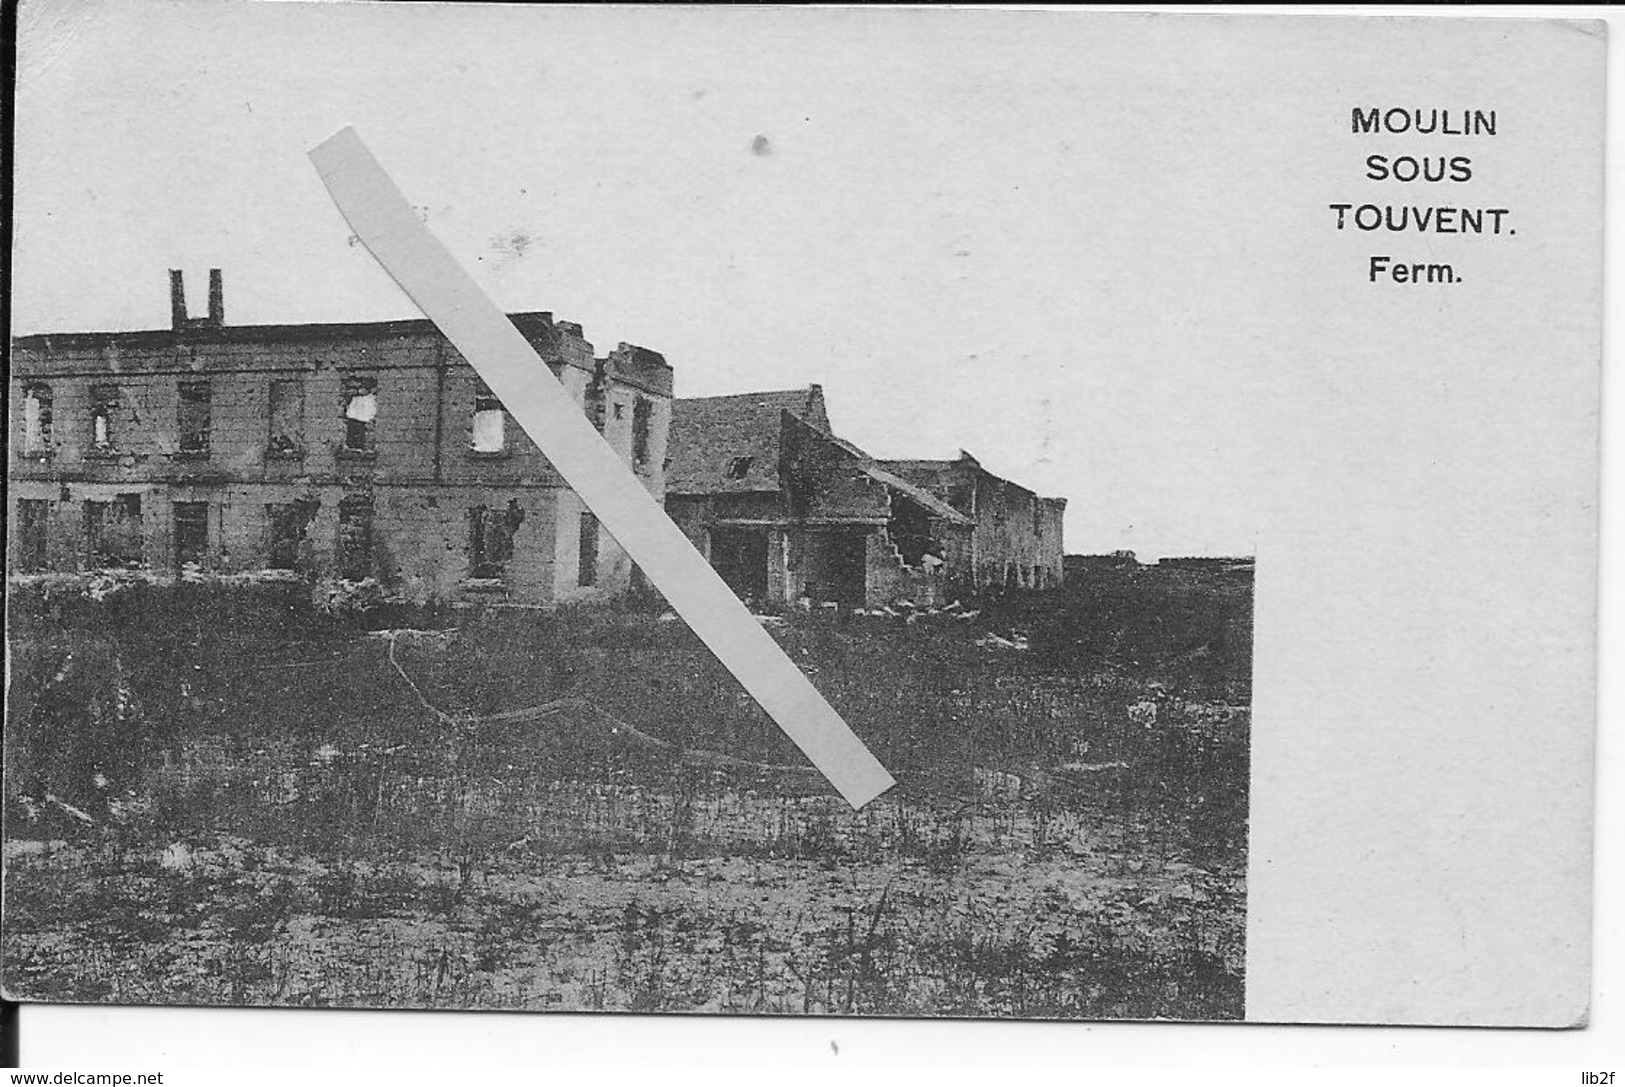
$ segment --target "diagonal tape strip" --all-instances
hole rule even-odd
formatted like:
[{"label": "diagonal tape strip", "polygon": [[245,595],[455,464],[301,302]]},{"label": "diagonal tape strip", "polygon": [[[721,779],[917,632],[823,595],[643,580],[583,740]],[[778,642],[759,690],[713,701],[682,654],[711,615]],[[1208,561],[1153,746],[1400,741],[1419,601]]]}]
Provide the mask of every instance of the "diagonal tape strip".
[{"label": "diagonal tape strip", "polygon": [[416,216],[403,195],[352,128],[346,127],[310,152],[311,159],[342,214],[366,247],[473,367],[591,511],[698,636],[853,807],[860,808],[895,784],[892,777],[743,605],[602,438],[518,330]]}]

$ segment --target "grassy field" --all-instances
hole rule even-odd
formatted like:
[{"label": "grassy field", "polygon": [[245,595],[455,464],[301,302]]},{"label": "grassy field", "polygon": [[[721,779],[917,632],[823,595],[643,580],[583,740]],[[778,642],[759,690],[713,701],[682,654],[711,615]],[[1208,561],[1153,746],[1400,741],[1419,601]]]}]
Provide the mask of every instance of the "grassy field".
[{"label": "grassy field", "polygon": [[304,585],[12,586],[6,771],[4,983],[13,998],[82,1001],[915,1015],[1228,1019],[1242,1015],[1251,625],[1251,575],[1140,568],[1094,574],[1058,591],[974,602],[976,618],[783,615],[767,627],[900,781],[895,791],[853,814],[680,622],[636,608],[321,615]]}]

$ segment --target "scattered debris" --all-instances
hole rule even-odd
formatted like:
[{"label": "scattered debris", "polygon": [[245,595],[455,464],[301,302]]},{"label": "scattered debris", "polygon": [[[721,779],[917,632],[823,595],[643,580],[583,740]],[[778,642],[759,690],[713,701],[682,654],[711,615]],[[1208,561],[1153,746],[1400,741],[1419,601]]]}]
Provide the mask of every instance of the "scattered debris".
[{"label": "scattered debris", "polygon": [[990,632],[974,640],[977,647],[1017,650],[1025,651],[1031,648],[1027,636],[1013,631],[1009,639]]},{"label": "scattered debris", "polygon": [[173,871],[186,871],[192,869],[194,861],[192,850],[184,843],[176,842],[165,848],[160,856],[159,861],[160,866],[166,870]]},{"label": "scattered debris", "polygon": [[1117,769],[1127,769],[1128,763],[1118,760],[1099,763],[1071,762],[1061,764],[1055,768],[1058,772],[1069,773],[1094,773]]},{"label": "scattered debris", "polygon": [[96,820],[81,809],[58,798],[51,794],[46,794],[44,799],[49,803],[53,804],[69,815],[87,824],[95,824]]},{"label": "scattered debris", "polygon": [[392,641],[397,638],[408,637],[435,640],[445,640],[453,636],[458,632],[459,628],[455,627],[433,629],[411,628],[388,628],[366,632],[368,636]]}]

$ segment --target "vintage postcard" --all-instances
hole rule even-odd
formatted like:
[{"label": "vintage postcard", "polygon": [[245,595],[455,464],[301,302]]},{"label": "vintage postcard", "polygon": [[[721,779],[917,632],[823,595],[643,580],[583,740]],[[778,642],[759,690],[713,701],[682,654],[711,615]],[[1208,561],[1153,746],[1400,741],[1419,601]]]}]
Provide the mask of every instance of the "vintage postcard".
[{"label": "vintage postcard", "polygon": [[20,9],[9,379],[3,990],[25,1002],[780,1015],[1580,1026],[1588,1007],[1605,34],[1584,21],[971,10],[545,8],[517,5],[39,2]]}]

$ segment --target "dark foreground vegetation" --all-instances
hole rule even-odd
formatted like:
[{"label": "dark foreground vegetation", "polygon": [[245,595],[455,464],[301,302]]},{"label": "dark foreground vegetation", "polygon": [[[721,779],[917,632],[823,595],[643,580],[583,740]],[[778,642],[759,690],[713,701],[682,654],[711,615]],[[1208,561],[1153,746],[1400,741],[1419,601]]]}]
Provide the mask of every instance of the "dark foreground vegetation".
[{"label": "dark foreground vegetation", "polygon": [[1252,600],[1250,572],[1132,568],[1091,572],[1059,590],[965,603],[952,613],[861,617],[792,612],[763,621],[900,781],[897,789],[853,814],[687,630],[655,608],[407,612],[387,606],[314,608],[309,586],[45,582],[11,587],[12,668],[6,738],[4,983],[13,998],[77,1001],[1221,1019],[1241,1016]]}]

